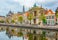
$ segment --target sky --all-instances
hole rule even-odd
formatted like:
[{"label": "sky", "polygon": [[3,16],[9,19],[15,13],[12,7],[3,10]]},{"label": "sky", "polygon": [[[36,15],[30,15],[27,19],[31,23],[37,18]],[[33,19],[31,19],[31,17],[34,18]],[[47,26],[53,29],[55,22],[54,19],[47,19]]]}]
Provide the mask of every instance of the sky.
[{"label": "sky", "polygon": [[6,16],[4,15],[9,14],[7,13],[11,10],[13,12],[22,12],[23,4],[25,7],[25,9],[26,11],[32,7],[33,7],[33,6],[35,2],[37,6],[41,6],[42,4],[42,7],[46,9],[47,7],[47,9],[51,9],[51,10],[55,11],[55,10],[58,6],[58,0],[0,0],[0,15],[2,16]]}]

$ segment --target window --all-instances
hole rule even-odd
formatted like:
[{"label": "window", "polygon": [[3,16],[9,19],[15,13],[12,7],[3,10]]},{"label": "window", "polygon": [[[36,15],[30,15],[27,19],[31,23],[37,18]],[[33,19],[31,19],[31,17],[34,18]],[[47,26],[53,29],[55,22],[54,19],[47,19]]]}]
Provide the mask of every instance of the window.
[{"label": "window", "polygon": [[51,16],[48,16],[45,18],[50,19],[51,19]]},{"label": "window", "polygon": [[34,24],[36,24],[36,19],[34,19]]},{"label": "window", "polygon": [[48,24],[50,24],[50,20],[48,20]]},{"label": "window", "polygon": [[51,16],[49,16],[49,19],[51,19]]},{"label": "window", "polygon": [[46,18],[48,19],[48,15]]},{"label": "window", "polygon": [[54,19],[54,16],[52,16],[52,19]]},{"label": "window", "polygon": [[50,20],[53,22],[50,24],[54,25],[54,20]]}]

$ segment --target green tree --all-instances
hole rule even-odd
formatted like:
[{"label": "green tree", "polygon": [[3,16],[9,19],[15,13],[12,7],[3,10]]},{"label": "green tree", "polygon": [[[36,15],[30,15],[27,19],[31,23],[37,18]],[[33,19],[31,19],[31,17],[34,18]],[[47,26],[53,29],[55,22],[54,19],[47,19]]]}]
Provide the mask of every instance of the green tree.
[{"label": "green tree", "polygon": [[18,36],[20,37],[24,35],[23,34],[20,30],[20,32],[18,32]]},{"label": "green tree", "polygon": [[[56,20],[56,22],[57,22],[58,14],[58,6],[55,12]],[[57,40],[57,34],[56,32],[56,36],[55,40]],[[55,24],[58,24],[58,23],[57,23]]]},{"label": "green tree", "polygon": [[[58,14],[58,6],[55,12],[56,20],[56,22],[57,22]],[[58,23],[57,23],[55,24],[58,24]]]},{"label": "green tree", "polygon": [[4,23],[4,21],[2,20],[0,20],[0,23]]},{"label": "green tree", "polygon": [[9,31],[9,27],[7,27],[6,30],[7,33]]},{"label": "green tree", "polygon": [[10,20],[6,19],[6,22],[9,23],[9,21]]},{"label": "green tree", "polygon": [[10,31],[14,33],[16,31],[13,29]]},{"label": "green tree", "polygon": [[36,32],[35,29],[33,32],[34,36],[34,40],[37,40],[37,37],[35,36]]},{"label": "green tree", "polygon": [[44,30],[40,36],[39,40],[47,40],[46,37],[46,32]]},{"label": "green tree", "polygon": [[21,15],[18,19],[18,20],[22,25],[23,19],[23,17]]},{"label": "green tree", "polygon": [[56,10],[55,13],[56,18],[58,18],[58,6]]},{"label": "green tree", "polygon": [[33,34],[29,33],[28,34],[29,37],[28,40],[33,40]]},{"label": "green tree", "polygon": [[43,24],[46,24],[47,22],[46,18],[44,14],[41,14],[39,17],[40,22],[42,19]]},{"label": "green tree", "polygon": [[45,19],[43,19],[43,24],[47,24],[47,20]]},{"label": "green tree", "polygon": [[30,22],[31,25],[31,21],[33,18],[33,14],[29,14],[28,17],[27,17]]},{"label": "green tree", "polygon": [[15,21],[13,20],[11,20],[11,23],[15,23]]},{"label": "green tree", "polygon": [[58,18],[58,12],[56,15],[56,18]]}]

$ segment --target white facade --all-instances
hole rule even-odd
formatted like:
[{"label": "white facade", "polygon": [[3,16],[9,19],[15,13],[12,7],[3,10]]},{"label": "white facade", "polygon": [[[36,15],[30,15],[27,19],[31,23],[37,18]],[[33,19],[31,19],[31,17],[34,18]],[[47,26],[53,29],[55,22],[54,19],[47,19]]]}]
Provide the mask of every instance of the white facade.
[{"label": "white facade", "polygon": [[55,14],[53,12],[53,14],[50,12],[49,11],[47,15],[44,16],[46,16],[47,24],[48,25],[55,25],[56,21],[55,20]]}]

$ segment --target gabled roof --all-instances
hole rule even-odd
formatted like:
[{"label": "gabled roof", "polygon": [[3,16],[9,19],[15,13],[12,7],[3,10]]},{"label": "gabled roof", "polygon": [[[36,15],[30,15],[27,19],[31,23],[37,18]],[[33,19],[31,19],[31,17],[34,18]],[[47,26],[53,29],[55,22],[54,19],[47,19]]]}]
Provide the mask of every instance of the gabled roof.
[{"label": "gabled roof", "polygon": [[54,12],[50,9],[51,10],[46,10],[45,14],[48,15],[50,12],[50,14],[54,14]]},{"label": "gabled roof", "polygon": [[0,16],[1,17],[6,17],[4,16]]}]

